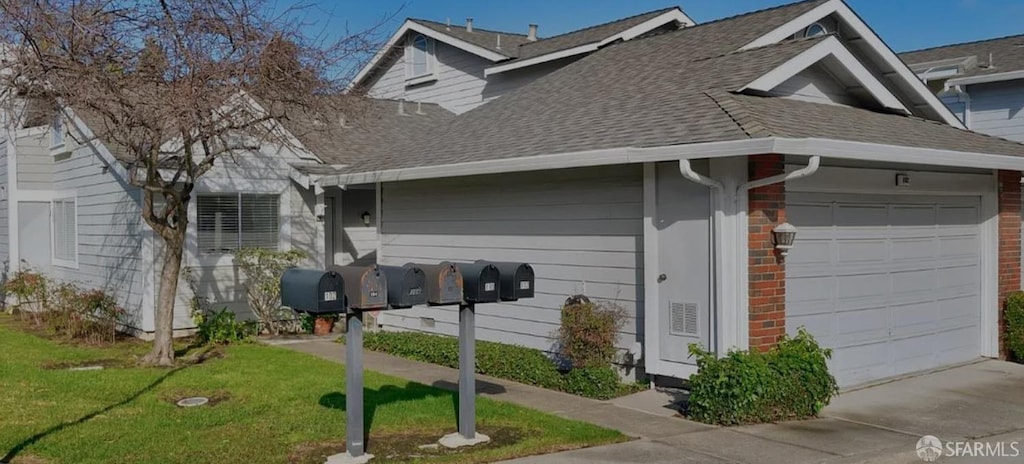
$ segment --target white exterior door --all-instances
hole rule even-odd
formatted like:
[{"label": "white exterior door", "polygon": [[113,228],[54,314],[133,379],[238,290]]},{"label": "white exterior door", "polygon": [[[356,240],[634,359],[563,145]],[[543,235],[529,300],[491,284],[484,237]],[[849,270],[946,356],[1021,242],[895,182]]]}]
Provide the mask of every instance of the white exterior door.
[{"label": "white exterior door", "polygon": [[834,348],[831,370],[843,387],[884,378],[971,360],[981,355],[981,278],[980,197],[884,197],[857,195],[790,193],[787,198],[787,219],[799,229],[795,245],[787,259],[787,331],[794,334],[799,326],[806,326],[822,345]]}]

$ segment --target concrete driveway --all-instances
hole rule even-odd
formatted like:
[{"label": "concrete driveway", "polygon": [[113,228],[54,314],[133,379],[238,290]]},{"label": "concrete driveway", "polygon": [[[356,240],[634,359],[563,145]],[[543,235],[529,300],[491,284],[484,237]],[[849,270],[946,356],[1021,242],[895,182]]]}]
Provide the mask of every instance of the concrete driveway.
[{"label": "concrete driveway", "polygon": [[[726,428],[695,426],[678,435],[645,437],[633,442],[522,459],[516,463],[586,463],[595,462],[676,463],[787,463],[806,462],[846,463],[924,463],[916,454],[916,444],[923,435],[934,435],[944,442],[975,441],[1003,447],[1003,455],[1014,454],[1013,441],[1020,456],[989,457],[969,456],[938,458],[938,463],[979,462],[1024,462],[1024,365],[989,360],[842,393],[823,413],[821,418],[805,421]],[[625,399],[622,405],[664,416],[668,410],[649,401]]]}]

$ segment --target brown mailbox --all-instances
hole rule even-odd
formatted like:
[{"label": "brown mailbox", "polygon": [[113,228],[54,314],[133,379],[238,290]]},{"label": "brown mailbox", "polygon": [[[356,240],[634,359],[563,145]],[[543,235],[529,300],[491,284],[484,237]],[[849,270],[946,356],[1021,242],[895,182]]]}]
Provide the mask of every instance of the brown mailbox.
[{"label": "brown mailbox", "polygon": [[384,274],[376,265],[366,266],[335,266],[329,266],[328,271],[334,271],[343,277],[347,304],[350,309],[359,310],[378,310],[387,308],[387,280]]},{"label": "brown mailbox", "polygon": [[463,299],[463,277],[456,264],[445,262],[435,265],[407,264],[421,268],[425,272],[427,301],[430,305],[445,305],[460,304]]}]

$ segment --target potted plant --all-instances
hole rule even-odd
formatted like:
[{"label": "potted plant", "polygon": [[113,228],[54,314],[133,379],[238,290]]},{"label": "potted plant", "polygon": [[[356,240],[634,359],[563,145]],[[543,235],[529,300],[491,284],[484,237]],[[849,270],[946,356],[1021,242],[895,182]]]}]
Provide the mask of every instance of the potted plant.
[{"label": "potted plant", "polygon": [[319,315],[315,317],[313,329],[313,334],[319,336],[328,335],[332,332],[334,325],[338,318],[336,315]]}]

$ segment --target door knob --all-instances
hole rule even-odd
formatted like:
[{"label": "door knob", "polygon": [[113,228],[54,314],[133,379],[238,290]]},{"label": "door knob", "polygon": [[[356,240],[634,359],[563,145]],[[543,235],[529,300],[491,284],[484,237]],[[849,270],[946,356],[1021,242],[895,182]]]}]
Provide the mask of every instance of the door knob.
[{"label": "door knob", "polygon": [[666,274],[662,273],[657,278],[657,282],[659,283],[663,282],[668,279],[667,278]]}]

